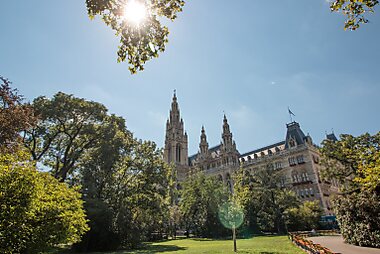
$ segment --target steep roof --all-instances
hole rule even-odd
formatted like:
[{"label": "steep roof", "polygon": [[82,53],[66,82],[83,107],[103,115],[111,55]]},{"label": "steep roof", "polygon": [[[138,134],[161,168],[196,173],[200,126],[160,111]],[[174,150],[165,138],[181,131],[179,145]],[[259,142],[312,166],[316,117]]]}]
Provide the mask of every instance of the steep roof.
[{"label": "steep roof", "polygon": [[245,153],[240,155],[239,158],[247,156],[252,154],[259,153],[263,151],[265,151],[269,149],[273,149],[273,148],[281,146],[285,144],[285,141],[283,141],[270,145],[260,148]]},{"label": "steep roof", "polygon": [[292,123],[287,124],[287,131],[285,143],[285,149],[288,149],[289,147],[289,143],[290,139],[295,139],[295,140],[297,143],[297,145],[304,144],[306,136],[305,135],[301,129],[299,123],[295,122],[290,122]]}]

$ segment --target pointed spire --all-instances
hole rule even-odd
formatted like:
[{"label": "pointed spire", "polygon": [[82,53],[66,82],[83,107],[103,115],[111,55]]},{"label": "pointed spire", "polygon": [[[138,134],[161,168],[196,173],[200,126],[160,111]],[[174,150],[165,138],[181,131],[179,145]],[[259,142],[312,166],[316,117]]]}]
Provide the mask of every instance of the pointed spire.
[{"label": "pointed spire", "polygon": [[199,146],[200,150],[200,153],[204,155],[207,155],[208,151],[208,147],[207,136],[206,137],[204,126],[202,125],[200,138],[200,142]]}]

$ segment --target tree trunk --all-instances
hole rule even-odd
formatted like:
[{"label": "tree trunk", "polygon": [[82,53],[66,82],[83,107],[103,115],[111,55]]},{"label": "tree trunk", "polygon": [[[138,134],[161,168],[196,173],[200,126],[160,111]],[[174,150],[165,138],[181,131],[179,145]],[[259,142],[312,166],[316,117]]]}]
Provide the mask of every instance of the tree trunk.
[{"label": "tree trunk", "polygon": [[237,253],[237,249],[236,238],[236,229],[234,226],[232,230],[233,232],[233,236],[234,248],[234,252]]}]

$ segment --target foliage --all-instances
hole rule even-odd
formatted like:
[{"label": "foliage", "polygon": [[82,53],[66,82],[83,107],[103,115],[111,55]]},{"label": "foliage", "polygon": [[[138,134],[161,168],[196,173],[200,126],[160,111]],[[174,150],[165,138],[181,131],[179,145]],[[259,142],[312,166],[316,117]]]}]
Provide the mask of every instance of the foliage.
[{"label": "foliage", "polygon": [[341,232],[346,242],[361,246],[380,248],[380,199],[378,194],[377,194],[367,190],[359,193],[352,193],[344,197],[339,197],[334,200],[334,210],[337,216],[337,219],[340,225]]},{"label": "foliage", "polygon": [[357,137],[350,135],[341,135],[339,141],[334,141],[324,140],[322,150],[324,169],[323,173],[325,177],[334,178],[340,180],[342,193],[333,200],[333,207],[337,217],[344,239],[349,243],[366,246],[380,247],[380,225],[378,221],[380,213],[379,207],[380,201],[379,197],[380,193],[380,159],[380,132],[372,136],[367,133]]},{"label": "foliage", "polygon": [[113,29],[120,38],[120,44],[118,52],[118,62],[122,62],[128,60],[130,73],[135,73],[144,69],[144,64],[149,60],[155,57],[158,57],[158,53],[165,51],[165,46],[168,41],[169,29],[161,24],[162,18],[166,18],[174,21],[177,17],[177,13],[182,11],[184,4],[184,0],[136,0],[144,4],[147,9],[147,14],[144,21],[137,26],[128,21],[124,16],[125,8],[129,8],[125,4],[133,0],[86,0],[88,15],[92,18],[97,15],[101,16],[104,22]]},{"label": "foliage", "polygon": [[345,29],[355,30],[359,28],[361,24],[368,23],[368,19],[364,15],[369,12],[372,13],[374,12],[374,7],[379,4],[379,0],[333,0],[330,6],[331,11],[338,12],[342,12],[347,17],[344,28]]},{"label": "foliage", "polygon": [[196,236],[209,237],[217,237],[226,234],[226,231],[218,220],[218,210],[220,206],[228,200],[228,194],[224,185],[214,177],[210,176],[206,176],[202,171],[191,175],[182,183],[181,197],[179,205],[182,213],[184,226],[188,232],[193,232]]},{"label": "foliage", "polygon": [[380,180],[380,174],[379,170],[380,162],[380,131],[376,134],[371,136],[371,135],[367,133],[357,137],[346,134],[340,136],[340,140],[335,142],[330,140],[323,141],[321,152],[323,156],[323,163],[325,168],[322,172],[325,178],[336,178],[342,185],[342,191],[348,192],[357,190],[358,189],[367,189],[371,191],[379,192]]},{"label": "foliage", "polygon": [[88,229],[83,208],[83,203],[78,192],[74,189],[68,188],[65,183],[60,183],[47,173],[41,173],[37,171],[34,163],[26,160],[28,154],[22,151],[18,151],[13,154],[4,154],[0,156],[0,253],[37,253],[59,243],[70,243],[79,241],[82,234]]},{"label": "foliage", "polygon": [[34,160],[40,162],[51,170],[55,177],[63,182],[72,172],[86,151],[96,146],[97,142],[102,136],[102,125],[107,118],[107,110],[102,104],[78,98],[59,92],[51,99],[44,97],[39,97],[34,100],[32,105],[36,115],[39,119],[35,127],[25,132],[24,143],[27,148],[30,152]]},{"label": "foliage", "polygon": [[307,201],[295,208],[291,208],[287,210],[287,225],[289,231],[303,231],[315,229],[319,228],[319,221],[322,215],[322,211],[318,201]]},{"label": "foliage", "polygon": [[10,87],[11,82],[7,79],[1,76],[0,77],[1,84],[0,89],[0,150],[7,151],[13,150],[17,145],[20,138],[20,132],[31,127],[34,123],[35,120],[33,116],[33,112],[30,106],[26,104],[23,104],[23,97],[17,93],[17,90]]},{"label": "foliage", "polygon": [[266,170],[261,170],[252,175],[248,172],[244,172],[242,169],[236,172],[235,177],[234,193],[235,193],[237,201],[243,206],[246,217],[246,225],[252,230],[260,231],[283,232],[285,231],[285,213],[287,209],[298,207],[299,202],[294,192],[279,187],[279,182],[280,172],[268,169]]},{"label": "foliage", "polygon": [[128,247],[136,247],[143,241],[151,240],[155,236],[161,234],[167,225],[168,215],[168,176],[172,173],[163,161],[161,152],[154,143],[134,139],[131,133],[126,129],[123,118],[117,122],[108,126],[105,138],[101,140],[99,146],[89,151],[80,167],[84,196],[86,203],[86,208],[90,221],[91,230],[85,236],[83,242],[74,246],[76,250],[87,251],[113,250],[121,246]]}]

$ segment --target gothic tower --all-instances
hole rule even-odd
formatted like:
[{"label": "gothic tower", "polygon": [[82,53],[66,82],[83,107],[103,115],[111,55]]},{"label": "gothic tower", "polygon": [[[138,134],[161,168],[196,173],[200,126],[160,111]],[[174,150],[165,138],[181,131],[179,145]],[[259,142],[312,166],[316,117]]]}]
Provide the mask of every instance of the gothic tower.
[{"label": "gothic tower", "polygon": [[209,146],[207,140],[207,135],[206,137],[204,126],[202,126],[201,134],[200,138],[199,151],[200,156],[202,159],[206,159],[208,157],[209,153]]},{"label": "gothic tower", "polygon": [[230,126],[229,125],[225,113],[224,115],[223,123],[222,140],[222,145],[223,143],[222,150],[224,152],[235,152],[236,150],[236,145],[232,138],[232,134],[230,130]]},{"label": "gothic tower", "polygon": [[166,132],[164,154],[164,160],[169,164],[174,164],[177,171],[177,176],[179,180],[186,178],[186,169],[188,169],[188,138],[187,134],[184,130],[184,123],[181,117],[177,101],[176,92],[174,91],[169,118],[166,124]]}]

